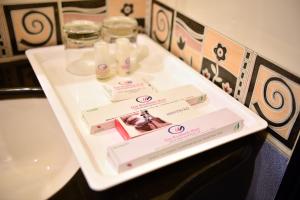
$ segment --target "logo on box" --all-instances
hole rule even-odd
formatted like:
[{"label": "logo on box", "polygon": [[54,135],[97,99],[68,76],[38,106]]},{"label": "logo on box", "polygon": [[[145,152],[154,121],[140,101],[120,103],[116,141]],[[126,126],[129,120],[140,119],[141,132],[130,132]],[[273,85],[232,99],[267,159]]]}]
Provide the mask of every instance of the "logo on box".
[{"label": "logo on box", "polygon": [[148,102],[152,100],[152,97],[147,95],[145,96],[141,96],[137,98],[136,97],[136,101],[140,103],[144,103]]},{"label": "logo on box", "polygon": [[131,80],[126,80],[118,82],[120,86],[121,85],[128,85],[133,83],[133,81]]},{"label": "logo on box", "polygon": [[181,133],[185,131],[185,127],[181,125],[173,125],[175,126],[171,126],[168,130],[169,133],[173,134],[177,134]]}]

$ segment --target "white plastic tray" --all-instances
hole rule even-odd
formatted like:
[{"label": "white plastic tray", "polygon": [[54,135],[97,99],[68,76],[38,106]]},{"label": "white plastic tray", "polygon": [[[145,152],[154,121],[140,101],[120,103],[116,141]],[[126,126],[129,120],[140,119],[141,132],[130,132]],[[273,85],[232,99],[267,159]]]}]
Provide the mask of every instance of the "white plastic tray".
[{"label": "white plastic tray", "polygon": [[95,190],[103,190],[141,175],[188,157],[205,151],[245,136],[266,128],[267,123],[258,116],[191,68],[180,60],[161,47],[145,35],[138,35],[138,43],[147,45],[149,49],[149,56],[141,63],[141,67],[132,75],[145,77],[151,82],[153,86],[160,90],[170,89],[181,85],[192,84],[208,94],[208,101],[204,104],[197,106],[200,112],[208,112],[225,107],[229,108],[241,116],[244,120],[244,127],[241,131],[212,139],[181,151],[150,162],[141,166],[119,174],[111,167],[106,158],[106,147],[124,140],[122,138],[115,129],[110,130],[93,135],[89,134],[88,130],[82,118],[81,112],[83,110],[110,103],[109,99],[105,95],[102,86],[103,83],[97,80],[94,75],[90,76],[79,76],[73,75],[66,71],[64,52],[64,46],[58,46],[34,49],[26,51],[26,54],[57,118],[71,146],[85,176],[91,188]]}]

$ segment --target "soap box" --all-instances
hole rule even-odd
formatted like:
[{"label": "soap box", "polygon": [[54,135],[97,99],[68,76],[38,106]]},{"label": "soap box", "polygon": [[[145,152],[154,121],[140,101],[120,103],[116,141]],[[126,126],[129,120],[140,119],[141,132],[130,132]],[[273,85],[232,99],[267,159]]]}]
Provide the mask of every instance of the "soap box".
[{"label": "soap box", "polygon": [[233,112],[225,108],[225,109],[218,110],[192,119],[180,124],[172,124],[155,131],[148,134],[125,141],[119,144],[108,147],[107,152],[108,160],[116,170],[116,171],[121,172],[128,170],[153,160],[195,145],[216,138],[225,134],[232,133],[241,130],[243,126],[243,119]]},{"label": "soap box", "polygon": [[168,104],[180,100],[184,100],[191,105],[199,104],[206,100],[206,94],[202,92],[193,85],[185,85],[187,86],[182,86],[172,89],[164,91],[151,93],[115,103],[88,110],[82,112],[83,118],[87,125],[90,133],[94,133],[115,127],[114,119],[128,114],[160,105]]},{"label": "soap box", "polygon": [[119,79],[114,79],[103,85],[103,87],[107,95],[112,102],[115,102],[124,100],[129,99],[136,96],[140,96],[157,91],[151,86],[151,84],[146,81],[142,79],[136,78],[117,78]]},{"label": "soap box", "polygon": [[180,100],[168,104],[160,105],[148,109],[144,109],[116,118],[115,123],[115,127],[125,140],[127,140],[156,130],[171,124],[180,123],[200,115],[200,113],[184,100]]}]

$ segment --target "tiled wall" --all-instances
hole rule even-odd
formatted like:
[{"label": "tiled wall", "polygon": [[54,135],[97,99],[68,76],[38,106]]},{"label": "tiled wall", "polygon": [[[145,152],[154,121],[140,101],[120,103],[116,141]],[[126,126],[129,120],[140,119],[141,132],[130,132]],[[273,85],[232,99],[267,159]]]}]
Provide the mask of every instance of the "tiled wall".
[{"label": "tiled wall", "polygon": [[274,137],[286,146],[288,156],[293,148],[299,132],[300,88],[300,78],[290,73],[280,66],[272,62],[263,56],[235,41],[227,37],[221,33],[192,19],[159,1],[153,1],[151,19],[152,19],[150,35],[153,39],[184,61],[208,79],[213,82],[229,94],[258,114],[267,121],[269,125],[268,130]]},{"label": "tiled wall", "polygon": [[[267,138],[265,144],[261,150],[256,165],[256,175],[262,176],[262,179],[256,178],[251,189],[252,194],[248,199],[270,199],[274,198],[290,156],[292,152],[299,135],[300,123],[300,118],[299,114],[300,106],[300,78],[264,56],[236,41],[224,35],[217,30],[203,24],[204,22],[194,20],[176,9],[176,1],[172,0],[153,0],[152,3],[150,37],[154,40],[183,60],[198,72],[214,83],[267,121],[269,125],[267,129],[267,133],[259,133],[263,138]],[[257,186],[266,190],[256,190]],[[285,160],[282,162],[273,162],[277,160]],[[189,6],[200,6],[197,4]],[[191,17],[191,12],[187,14]],[[259,181],[264,179],[264,183]],[[272,156],[272,160],[268,159]]]},{"label": "tiled wall", "polygon": [[[174,7],[176,0],[106,0],[30,0],[26,1],[16,0],[1,0],[0,5],[0,64],[25,58],[24,51],[30,48],[62,44],[62,28],[63,24],[73,19],[87,19],[100,22],[107,16],[122,15],[135,17],[141,27],[149,28],[150,37],[183,60],[208,79],[213,82],[229,94],[258,114],[269,123],[268,133],[264,135],[267,139],[266,147],[262,149],[259,158],[256,173],[268,174],[273,169],[278,169],[277,163],[269,160],[268,156],[272,156],[273,160],[283,160],[280,167],[281,171],[271,174],[277,182],[276,188],[279,184],[288,159],[291,154],[299,133],[300,123],[299,115],[300,105],[300,78],[286,70],[286,67],[273,62],[253,49],[247,47],[208,26],[204,25],[205,21],[194,20]],[[256,188],[260,186],[259,179],[254,185]],[[268,165],[258,165],[268,161]],[[271,180],[266,177],[266,181]],[[152,20],[147,21],[148,17]]]},{"label": "tiled wall", "polygon": [[192,19],[159,1],[152,0],[152,5],[148,6],[149,0],[32,0],[28,1],[8,0],[1,0],[0,5],[0,63],[25,58],[24,51],[30,48],[62,44],[62,27],[64,23],[74,19],[86,19],[101,22],[105,16],[122,15],[135,17],[143,28],[147,23],[147,10],[152,9],[150,29],[150,36],[156,41],[193,67],[193,68],[265,119],[269,124],[269,131],[276,140],[283,144],[282,149],[286,154],[290,155],[299,131],[299,106],[300,90],[299,85],[300,81],[298,77],[286,71],[284,67],[272,62],[263,56],[235,41],[230,39],[217,31]]},{"label": "tiled wall", "polygon": [[14,60],[25,59],[24,53],[27,49],[46,46],[57,45],[62,43],[63,38],[62,30],[63,24],[75,19],[88,19],[96,22],[100,22],[107,16],[124,15],[136,18],[139,24],[141,33],[143,31],[146,23],[145,15],[146,15],[148,0],[65,0],[29,0],[25,1],[15,0],[0,0],[0,63],[14,61]]}]

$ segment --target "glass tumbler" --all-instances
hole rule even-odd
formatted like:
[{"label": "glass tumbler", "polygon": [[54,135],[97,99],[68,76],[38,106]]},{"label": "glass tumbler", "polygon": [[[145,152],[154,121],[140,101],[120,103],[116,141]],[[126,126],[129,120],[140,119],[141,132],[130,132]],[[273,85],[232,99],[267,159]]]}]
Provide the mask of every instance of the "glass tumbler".
[{"label": "glass tumbler", "polygon": [[63,28],[64,34],[64,39],[66,58],[67,71],[71,73],[76,75],[83,76],[95,74],[94,48],[93,50],[94,43],[100,40],[100,32],[101,26],[91,21],[83,20],[75,20],[65,24]]},{"label": "glass tumbler", "polygon": [[138,31],[138,24],[136,19],[130,17],[120,16],[112,16],[114,17],[109,17],[105,19],[104,19],[101,32],[102,39],[106,42],[110,43],[114,43],[118,38],[128,38],[130,42],[135,43]]}]

